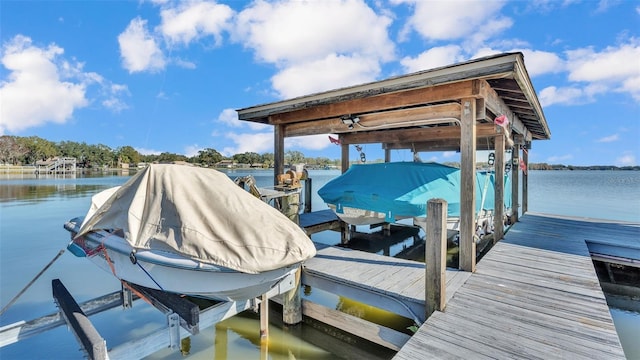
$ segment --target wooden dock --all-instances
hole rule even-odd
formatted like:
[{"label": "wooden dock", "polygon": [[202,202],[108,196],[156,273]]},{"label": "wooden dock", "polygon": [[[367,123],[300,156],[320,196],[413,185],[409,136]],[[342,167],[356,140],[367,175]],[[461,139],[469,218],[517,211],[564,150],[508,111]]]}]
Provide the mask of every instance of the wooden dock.
[{"label": "wooden dock", "polygon": [[478,264],[476,271],[456,292],[448,302],[444,312],[435,312],[418,330],[396,355],[394,359],[438,358],[565,359],[626,359],[624,354],[594,268],[585,239],[616,237],[618,242],[635,241],[640,238],[640,226],[636,224],[624,224],[584,219],[564,218],[538,214],[526,214],[509,231],[503,240],[496,244]]}]

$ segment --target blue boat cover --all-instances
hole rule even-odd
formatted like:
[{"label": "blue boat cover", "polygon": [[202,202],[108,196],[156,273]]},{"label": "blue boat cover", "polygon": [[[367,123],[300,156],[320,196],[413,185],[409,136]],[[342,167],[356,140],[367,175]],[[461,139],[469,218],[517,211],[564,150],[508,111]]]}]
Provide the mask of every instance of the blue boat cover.
[{"label": "blue boat cover", "polygon": [[[317,192],[325,203],[335,205],[337,213],[342,213],[344,207],[375,211],[386,214],[386,221],[393,222],[396,217],[426,217],[426,204],[429,199],[438,198],[446,200],[448,204],[448,216],[460,217],[460,169],[436,163],[402,162],[393,162],[389,163],[354,164],[343,174],[330,181]],[[481,209],[494,210],[494,172],[478,171],[476,178],[476,212]],[[510,180],[505,175],[505,208],[511,208]]]}]

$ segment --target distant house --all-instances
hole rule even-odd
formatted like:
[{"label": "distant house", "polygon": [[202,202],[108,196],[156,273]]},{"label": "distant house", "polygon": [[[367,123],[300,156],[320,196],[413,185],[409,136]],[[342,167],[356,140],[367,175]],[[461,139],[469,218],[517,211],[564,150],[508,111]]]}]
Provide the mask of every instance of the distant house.
[{"label": "distant house", "polygon": [[215,164],[216,167],[221,168],[232,168],[237,167],[238,163],[233,160],[223,160]]}]

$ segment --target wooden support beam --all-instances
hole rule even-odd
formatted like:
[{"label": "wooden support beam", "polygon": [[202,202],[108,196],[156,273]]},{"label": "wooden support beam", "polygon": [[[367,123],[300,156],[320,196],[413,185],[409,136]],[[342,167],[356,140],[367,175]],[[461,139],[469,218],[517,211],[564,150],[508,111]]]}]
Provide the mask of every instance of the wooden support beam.
[{"label": "wooden support beam", "polygon": [[523,172],[522,187],[522,213],[525,214],[528,210],[528,164],[529,166],[528,159],[528,151],[524,150],[523,151],[523,159],[525,166],[527,170]]},{"label": "wooden support beam", "polygon": [[350,133],[356,131],[366,131],[388,129],[410,126],[418,126],[441,122],[454,121],[459,118],[460,106],[458,102],[451,102],[449,103],[433,105],[429,104],[419,107],[404,109],[381,111],[364,114],[356,113],[349,113],[349,115],[358,116],[359,122],[351,127],[343,123],[341,118],[344,114],[333,117],[286,124],[285,137],[312,135],[324,133]]},{"label": "wooden support beam", "polygon": [[323,104],[285,112],[280,112],[269,116],[269,123],[276,125],[322,119],[337,118],[347,114],[366,114],[403,108],[415,107],[467,97],[475,97],[479,95],[477,80],[468,80],[434,86],[428,86],[399,91],[385,93],[377,95],[360,97],[348,100]]},{"label": "wooden support beam", "polygon": [[149,288],[127,282],[126,284],[149,300],[154,307],[166,314],[172,312],[177,314],[180,319],[180,324],[192,334],[194,335],[199,333],[200,310],[197,304],[192,302],[186,298],[176,294]]},{"label": "wooden support beam", "polygon": [[481,92],[485,101],[485,105],[489,111],[497,115],[505,114],[510,122],[512,129],[516,132],[523,135],[528,142],[532,139],[532,135],[521,120],[516,116],[504,102],[497,93],[485,80],[481,81],[487,84],[481,87]]},{"label": "wooden support beam", "polygon": [[295,284],[294,288],[282,295],[283,299],[283,322],[288,325],[294,325],[300,323],[302,320],[302,316],[301,301],[300,290],[301,268],[298,269],[295,276]]},{"label": "wooden support beam", "polygon": [[504,184],[505,164],[505,135],[500,135],[495,137],[496,148],[495,151],[495,161],[494,166],[495,170],[494,211],[493,225],[494,229],[493,240],[494,244],[503,238],[504,234],[503,215],[504,217],[504,200],[505,188]]},{"label": "wooden support beam", "polygon": [[461,125],[461,181],[460,196],[461,200],[460,209],[460,229],[459,252],[459,268],[464,271],[475,272],[476,259],[475,226],[476,182],[476,128],[475,111],[476,103],[475,98],[462,98]]},{"label": "wooden support beam", "polygon": [[97,331],[89,319],[81,309],[78,304],[58,278],[52,281],[52,288],[53,296],[61,311],[69,327],[76,337],[82,348],[86,353],[89,359],[107,359],[107,355],[106,342]]},{"label": "wooden support beam", "polygon": [[343,173],[347,171],[349,167],[349,144],[342,143],[342,136],[340,136],[341,144],[341,172]]},{"label": "wooden support beam", "polygon": [[513,158],[511,167],[512,169],[512,206],[513,212],[512,221],[517,222],[519,218],[519,175],[520,171],[519,162],[519,151],[517,146],[513,148],[512,153]]},{"label": "wooden support beam", "polygon": [[425,318],[428,319],[434,311],[444,311],[446,304],[446,262],[447,240],[447,211],[448,205],[446,201],[442,199],[430,199],[427,203],[427,211],[426,215],[427,223],[426,229],[425,262],[426,273],[425,276],[425,297],[426,301],[425,312]]},{"label": "wooden support beam", "polygon": [[[386,143],[406,143],[428,141],[460,140],[461,136],[461,126],[434,126],[436,127],[398,129],[382,131],[360,132],[345,134],[341,134],[340,139],[342,144],[347,144]],[[494,137],[497,133],[496,126],[491,122],[486,124],[477,124],[475,136],[483,138],[488,137]]]},{"label": "wooden support beam", "polygon": [[260,308],[260,337],[261,343],[268,341],[269,331],[269,300],[266,294],[263,294],[261,299]]},{"label": "wooden support beam", "polygon": [[312,178],[308,177],[304,179],[304,213],[308,213],[312,212],[312,194],[313,196],[312,187]]},{"label": "wooden support beam", "polygon": [[274,128],[274,185],[278,185],[277,175],[284,174],[284,126],[280,125],[276,125]]}]

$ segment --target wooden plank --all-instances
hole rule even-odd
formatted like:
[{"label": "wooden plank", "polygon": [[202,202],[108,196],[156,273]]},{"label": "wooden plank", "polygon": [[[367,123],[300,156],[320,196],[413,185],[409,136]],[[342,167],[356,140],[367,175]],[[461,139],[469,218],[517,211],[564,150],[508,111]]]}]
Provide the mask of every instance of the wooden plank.
[{"label": "wooden plank", "polygon": [[[384,143],[409,143],[414,142],[418,143],[424,141],[461,140],[461,127],[457,126],[438,126],[436,127],[415,127],[404,129],[389,130],[384,132],[376,131],[363,131],[346,134],[341,134],[341,143],[346,144]],[[492,124],[477,124],[475,136],[478,138],[484,138],[496,136],[496,126]]]},{"label": "wooden plank", "polygon": [[52,288],[53,296],[61,311],[70,329],[72,330],[83,350],[90,359],[107,359],[107,355],[106,342],[100,335],[84,312],[59,279],[52,279]]},{"label": "wooden plank", "polygon": [[443,124],[454,123],[457,121],[460,113],[460,104],[456,102],[441,104],[427,104],[423,106],[414,108],[382,111],[363,114],[358,114],[359,122],[351,127],[343,123],[341,116],[314,121],[312,126],[307,122],[296,122],[286,125],[285,137],[312,135],[325,133],[330,134],[350,133],[353,131],[375,131],[383,129],[391,129],[410,126],[417,127],[442,122]]},{"label": "wooden plank", "polygon": [[[449,301],[445,313],[435,312],[397,355],[396,359],[429,357],[428,349],[440,349],[442,341],[450,341],[450,347],[463,347],[494,358],[561,359],[590,359],[594,358],[625,359],[607,304],[586,248],[584,236],[599,228],[599,224],[527,215],[479,262],[476,270]],[[453,355],[436,350],[436,354],[448,357]],[[425,350],[411,345],[418,342]]]},{"label": "wooden plank", "polygon": [[[325,104],[321,104],[300,109],[290,109],[285,112],[275,113],[269,117],[269,124],[285,124],[297,122],[306,122],[311,128],[318,123],[311,120],[335,118],[348,114],[354,114],[358,115],[382,111],[430,104],[459,99],[463,97],[476,96],[478,89],[474,88],[472,79],[439,86],[422,87],[391,92]],[[245,115],[239,112],[240,117]]]},{"label": "wooden plank", "polygon": [[[392,329],[370,322],[343,312],[325,307],[306,300],[302,300],[302,307],[303,315],[345,331],[377,344],[397,351],[409,340],[410,336]],[[281,299],[272,299],[279,302]]]}]

